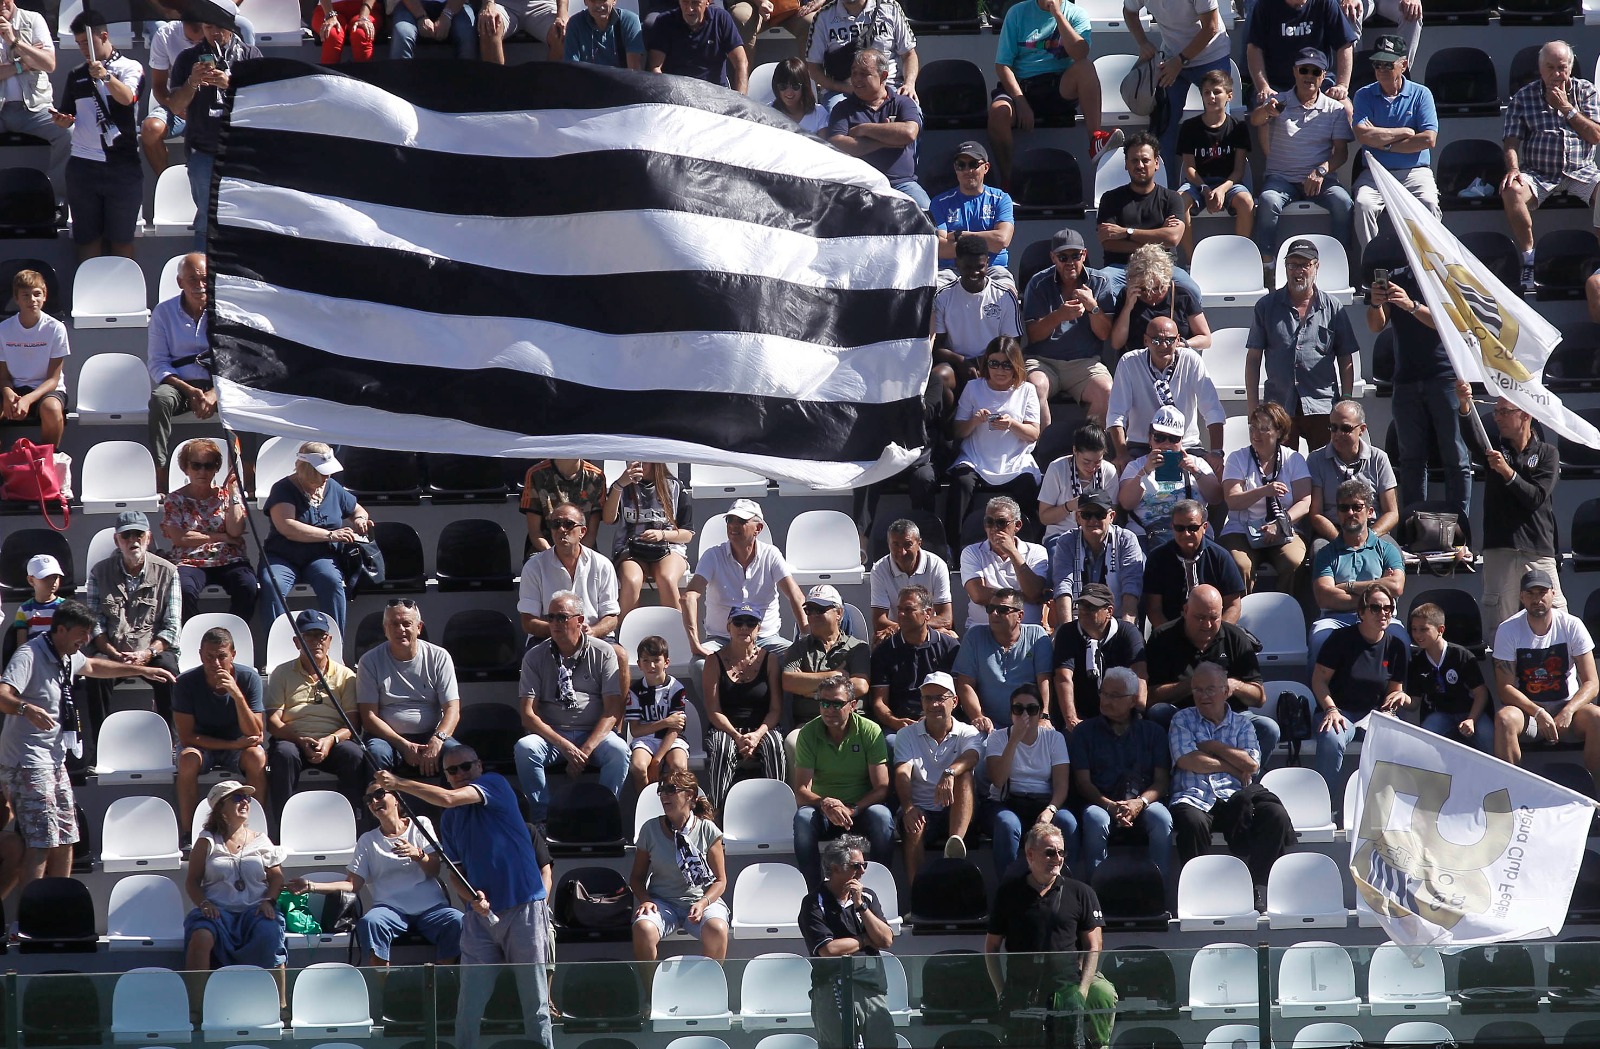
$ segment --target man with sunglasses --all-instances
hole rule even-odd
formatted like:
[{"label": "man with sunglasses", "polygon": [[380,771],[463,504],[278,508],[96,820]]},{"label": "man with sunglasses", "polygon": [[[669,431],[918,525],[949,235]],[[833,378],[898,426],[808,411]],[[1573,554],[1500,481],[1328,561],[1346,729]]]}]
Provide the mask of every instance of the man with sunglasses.
[{"label": "man with sunglasses", "polygon": [[997,725],[1009,724],[1009,698],[1018,687],[1027,684],[1035,685],[1048,712],[1053,668],[1051,637],[1042,625],[1024,622],[1022,595],[1014,588],[1005,587],[994,590],[983,608],[988,622],[967,628],[953,667],[962,714],[981,734],[986,735]]},{"label": "man with sunglasses", "polygon": [[1112,330],[1116,295],[1106,275],[1087,267],[1087,249],[1083,236],[1074,229],[1062,228],[1051,239],[1050,266],[1030,278],[1023,293],[1023,316],[1026,324],[1028,381],[1037,388],[1042,412],[1052,396],[1064,395],[1082,404],[1093,422],[1104,425],[1113,378],[1100,359]]},{"label": "man with sunglasses", "polygon": [[899,802],[907,884],[912,884],[922,868],[925,842],[945,837],[945,857],[962,858],[967,854],[964,838],[972,823],[975,803],[974,770],[982,757],[983,743],[975,727],[953,720],[957,703],[954,682],[947,673],[933,672],[922,682],[919,690],[923,717],[897,733],[894,749],[894,789]]},{"label": "man with sunglasses", "polygon": [[957,279],[946,284],[936,293],[933,304],[933,353],[935,362],[948,364],[963,382],[979,378],[986,349],[995,338],[1020,338],[1022,333],[1021,308],[1008,271],[1001,270],[1002,280],[993,279],[988,244],[980,234],[964,233],[955,239],[954,263]]},{"label": "man with sunglasses", "polygon": [[[115,519],[115,552],[89,570],[84,601],[100,618],[89,646],[89,653],[133,665],[159,667],[176,679],[181,606],[181,584],[176,566],[151,552],[151,531],[148,517],[141,511],[124,511]],[[114,682],[97,682],[85,690],[86,712],[96,731],[109,709]],[[171,721],[171,684],[155,681],[152,686],[156,711]]]},{"label": "man with sunglasses", "polygon": [[462,966],[456,1040],[461,1049],[477,1049],[483,1012],[493,992],[500,966],[510,966],[523,1010],[525,1036],[544,1049],[553,1049],[546,970],[550,943],[547,893],[533,839],[523,819],[513,787],[501,774],[485,771],[474,748],[458,744],[448,747],[440,757],[446,787],[396,777],[389,771],[375,773],[372,781],[384,789],[402,792],[442,811],[439,833],[445,854],[462,869],[474,892],[451,871],[449,880],[458,897],[467,905],[460,940]]},{"label": "man with sunglasses", "polygon": [[986,625],[988,608],[999,589],[1010,588],[1023,596],[1024,623],[1040,624],[1049,571],[1049,553],[1041,546],[1021,539],[1022,511],[1017,501],[1007,496],[995,496],[988,501],[983,520],[986,538],[963,548],[960,563],[963,586],[968,598],[967,628]]},{"label": "man with sunglasses", "polygon": [[1600,709],[1595,702],[1600,692],[1592,636],[1583,621],[1555,605],[1555,576],[1539,568],[1526,572],[1520,581],[1521,610],[1497,627],[1491,649],[1496,691],[1501,704],[1496,715],[1495,756],[1518,765],[1525,745],[1577,739],[1583,742],[1583,763],[1592,775],[1600,774]]},{"label": "man with sunglasses", "polygon": [[546,520],[553,541],[549,548],[535,553],[526,561],[520,574],[518,608],[521,626],[534,643],[551,636],[550,626],[543,613],[555,593],[564,591],[579,594],[586,634],[610,642],[617,653],[620,688],[625,696],[631,684],[630,656],[614,639],[620,624],[621,612],[616,571],[610,559],[599,553],[587,539],[589,523],[581,507],[565,502],[553,508]]},{"label": "man with sunglasses", "polygon": [[993,266],[1003,268],[1009,265],[1008,249],[1014,234],[1013,200],[1004,190],[984,185],[990,167],[988,150],[980,143],[967,140],[959,145],[953,161],[957,186],[933,199],[929,212],[936,227],[941,270],[948,274],[954,271],[958,240],[967,233],[980,237]]},{"label": "man with sunglasses", "polygon": [[1222,594],[1224,621],[1237,624],[1246,587],[1243,577],[1230,552],[1209,537],[1206,507],[1197,501],[1186,498],[1174,505],[1170,515],[1173,538],[1150,551],[1145,564],[1143,586],[1145,609],[1153,627],[1157,628],[1178,617],[1189,596],[1198,585],[1211,584]]},{"label": "man with sunglasses", "polygon": [[785,652],[782,683],[789,696],[792,723],[798,728],[813,719],[819,711],[814,697],[818,686],[839,673],[847,676],[857,700],[867,696],[871,651],[867,644],[844,631],[842,626],[843,602],[838,590],[831,585],[821,584],[811,588],[802,607],[805,614],[805,633]]},{"label": "man with sunglasses", "polygon": [[[1159,315],[1150,320],[1145,331],[1145,347],[1128,352],[1118,360],[1107,415],[1107,435],[1111,444],[1112,458],[1120,468],[1151,451],[1149,444],[1128,438],[1130,434],[1146,435],[1157,412],[1165,405],[1176,406],[1186,421],[1185,444],[1197,453],[1207,455],[1214,473],[1221,474],[1224,426],[1227,414],[1200,354],[1187,346],[1171,316]],[[1199,422],[1203,417],[1206,424],[1207,452],[1200,449]]]},{"label": "man with sunglasses", "polygon": [[1326,445],[1315,449],[1305,459],[1312,482],[1311,512],[1304,518],[1304,526],[1313,541],[1313,557],[1329,542],[1340,536],[1342,516],[1338,509],[1337,490],[1347,480],[1360,480],[1366,483],[1369,496],[1369,528],[1375,535],[1388,536],[1399,522],[1396,474],[1387,453],[1371,442],[1364,408],[1357,400],[1343,400],[1335,404],[1329,418],[1329,437]]},{"label": "man with sunglasses", "polygon": [[813,958],[810,993],[813,1023],[819,1049],[853,1049],[860,1046],[887,1047],[896,1044],[894,1022],[887,1005],[887,977],[879,955],[892,946],[894,933],[876,893],[864,884],[869,843],[859,835],[847,834],[826,843],[822,848],[823,880],[813,887],[801,904],[798,923],[809,956]]},{"label": "man with sunglasses", "polygon": [[158,491],[166,492],[173,418],[188,413],[203,421],[215,415],[217,402],[211,372],[205,361],[209,360],[207,305],[208,262],[205,253],[195,252],[183,256],[177,274],[179,294],[158,304],[151,312],[147,336],[147,367],[153,388],[148,403],[149,446],[156,465]]},{"label": "man with sunglasses", "polygon": [[1273,265],[1278,245],[1277,230],[1282,210],[1295,201],[1311,201],[1321,205],[1329,212],[1330,232],[1341,244],[1350,245],[1352,225],[1352,200],[1334,172],[1348,159],[1348,143],[1354,137],[1342,94],[1337,98],[1322,91],[1328,65],[1327,57],[1315,47],[1304,47],[1295,58],[1293,88],[1261,97],[1249,120],[1266,137],[1267,157],[1254,234],[1264,265]]},{"label": "man with sunglasses", "polygon": [[1082,721],[1093,718],[1100,712],[1102,691],[1110,671],[1124,668],[1135,675],[1138,709],[1142,712],[1146,705],[1146,660],[1144,639],[1136,627],[1113,616],[1111,590],[1102,583],[1085,584],[1074,605],[1074,621],[1063,621],[1056,631],[1052,647],[1056,696],[1054,723],[1064,734],[1074,732]]},{"label": "man with sunglasses", "polygon": [[1111,595],[1114,614],[1130,624],[1138,620],[1143,594],[1143,579],[1146,557],[1134,532],[1115,523],[1112,517],[1112,495],[1103,489],[1083,493],[1073,514],[1077,527],[1061,536],[1051,556],[1050,576],[1053,581],[1054,622],[1064,624],[1073,618],[1075,603],[1090,584],[1104,585]]},{"label": "man with sunglasses", "polygon": [[821,713],[798,732],[793,784],[798,805],[793,825],[796,862],[813,891],[827,872],[819,867],[818,842],[829,841],[849,832],[863,833],[870,843],[871,858],[888,866],[893,856],[894,820],[886,804],[890,788],[887,750],[880,726],[858,712],[858,702],[848,677],[836,673],[817,688],[815,698]]},{"label": "man with sunglasses", "polygon": [[366,651],[357,662],[357,696],[367,752],[378,770],[405,766],[408,775],[430,778],[439,775],[439,755],[451,741],[460,713],[459,689],[452,657],[446,649],[420,638],[425,625],[419,606],[409,598],[391,599],[383,613],[384,643]]},{"label": "man with sunglasses", "polygon": [[[1369,161],[1374,158],[1435,214],[1439,215],[1439,193],[1430,162],[1439,127],[1431,89],[1405,77],[1409,66],[1407,41],[1401,36],[1388,34],[1378,37],[1371,60],[1376,80],[1356,91],[1352,99],[1352,127],[1358,143],[1370,151]],[[1379,232],[1379,219],[1386,207],[1370,171],[1364,171],[1355,183],[1355,238],[1359,251]]]},{"label": "man with sunglasses", "polygon": [[[1309,635],[1309,658],[1315,661],[1323,644],[1336,629],[1358,624],[1361,608],[1359,595],[1369,583],[1382,582],[1396,595],[1403,594],[1405,587],[1404,563],[1398,548],[1370,528],[1368,523],[1372,505],[1370,490],[1363,479],[1352,479],[1339,485],[1336,491],[1337,511],[1341,520],[1340,535],[1321,549],[1314,559],[1313,596],[1319,609],[1319,617],[1312,624]],[[1402,625],[1391,620],[1388,625],[1390,632],[1408,645],[1409,639]]]},{"label": "man with sunglasses", "polygon": [[796,622],[804,622],[804,599],[786,561],[773,544],[757,541],[765,526],[764,514],[757,500],[736,499],[724,516],[728,540],[702,552],[690,581],[681,593],[681,609],[687,638],[694,656],[703,659],[727,641],[726,635],[712,635],[702,642],[700,631],[700,605],[703,597],[707,624],[725,624],[732,606],[747,603],[762,612],[763,620],[755,643],[780,655],[789,645],[780,634],[779,599],[788,599]]}]

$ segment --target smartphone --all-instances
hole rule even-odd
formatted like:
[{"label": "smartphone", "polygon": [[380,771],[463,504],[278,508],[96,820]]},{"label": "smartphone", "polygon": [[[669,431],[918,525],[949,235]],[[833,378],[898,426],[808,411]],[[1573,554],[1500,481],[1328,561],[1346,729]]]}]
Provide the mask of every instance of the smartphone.
[{"label": "smartphone", "polygon": [[203,53],[195,60],[199,63],[214,65],[217,60],[215,54]]},{"label": "smartphone", "polygon": [[1387,289],[1390,277],[1390,271],[1385,268],[1374,268],[1371,285],[1375,288]]},{"label": "smartphone", "polygon": [[1158,467],[1154,476],[1158,482],[1177,482],[1182,480],[1183,474],[1182,462],[1184,453],[1180,451],[1170,450],[1165,450],[1159,453],[1162,457],[1161,463]]}]

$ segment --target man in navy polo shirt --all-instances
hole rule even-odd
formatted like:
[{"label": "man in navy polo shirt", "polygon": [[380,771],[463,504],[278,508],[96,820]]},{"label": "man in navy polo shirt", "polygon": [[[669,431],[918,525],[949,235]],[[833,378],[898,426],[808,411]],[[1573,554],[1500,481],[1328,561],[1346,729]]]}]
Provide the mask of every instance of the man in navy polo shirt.
[{"label": "man in navy polo shirt", "polygon": [[749,71],[748,58],[737,24],[726,9],[712,5],[711,0],[679,0],[679,10],[665,12],[646,28],[648,71],[686,76],[730,87],[742,94],[746,91]]},{"label": "man in navy polo shirt", "polygon": [[842,153],[861,158],[884,174],[892,187],[908,195],[925,211],[931,206],[927,192],[916,182],[915,143],[921,131],[924,116],[912,96],[889,91],[888,87],[889,63],[881,51],[867,47],[857,54],[851,73],[852,93],[836,104],[830,114],[828,141]]},{"label": "man in navy polo shirt", "polygon": [[1223,597],[1223,621],[1237,623],[1246,586],[1232,555],[1208,536],[1206,508],[1198,501],[1185,499],[1175,504],[1171,511],[1173,538],[1150,551],[1144,568],[1143,589],[1147,614],[1155,628],[1179,617],[1190,593],[1200,584],[1214,585]]}]

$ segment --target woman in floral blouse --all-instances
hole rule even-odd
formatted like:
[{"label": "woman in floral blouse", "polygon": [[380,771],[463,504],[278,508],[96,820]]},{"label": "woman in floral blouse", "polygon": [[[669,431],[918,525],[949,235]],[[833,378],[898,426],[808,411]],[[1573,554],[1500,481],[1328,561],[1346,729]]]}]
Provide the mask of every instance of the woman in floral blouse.
[{"label": "woman in floral blouse", "polygon": [[178,464],[190,482],[166,496],[162,532],[173,548],[173,561],[178,567],[182,597],[182,617],[185,621],[196,613],[199,595],[207,585],[220,585],[230,596],[230,612],[249,622],[254,614],[259,591],[257,576],[246,556],[243,534],[246,526],[246,512],[235,475],[218,482],[224,461],[221,444],[208,438],[187,441],[180,450]]}]

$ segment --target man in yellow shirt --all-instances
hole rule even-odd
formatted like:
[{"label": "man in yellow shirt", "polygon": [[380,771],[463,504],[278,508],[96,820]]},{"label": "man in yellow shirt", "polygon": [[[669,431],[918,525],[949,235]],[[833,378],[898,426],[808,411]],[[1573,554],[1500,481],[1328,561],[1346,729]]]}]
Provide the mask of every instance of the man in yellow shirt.
[{"label": "man in yellow shirt", "polygon": [[[341,791],[350,801],[359,818],[364,806],[359,802],[368,779],[362,748],[333,704],[336,700],[353,722],[357,712],[356,673],[331,657],[333,623],[325,613],[309,608],[298,613],[294,622],[301,635],[296,641],[298,657],[271,669],[266,693],[267,729],[272,738],[269,751],[270,833],[274,841],[281,841],[281,813],[306,764],[338,776]],[[326,682],[326,689],[318,678],[317,670]]]}]

